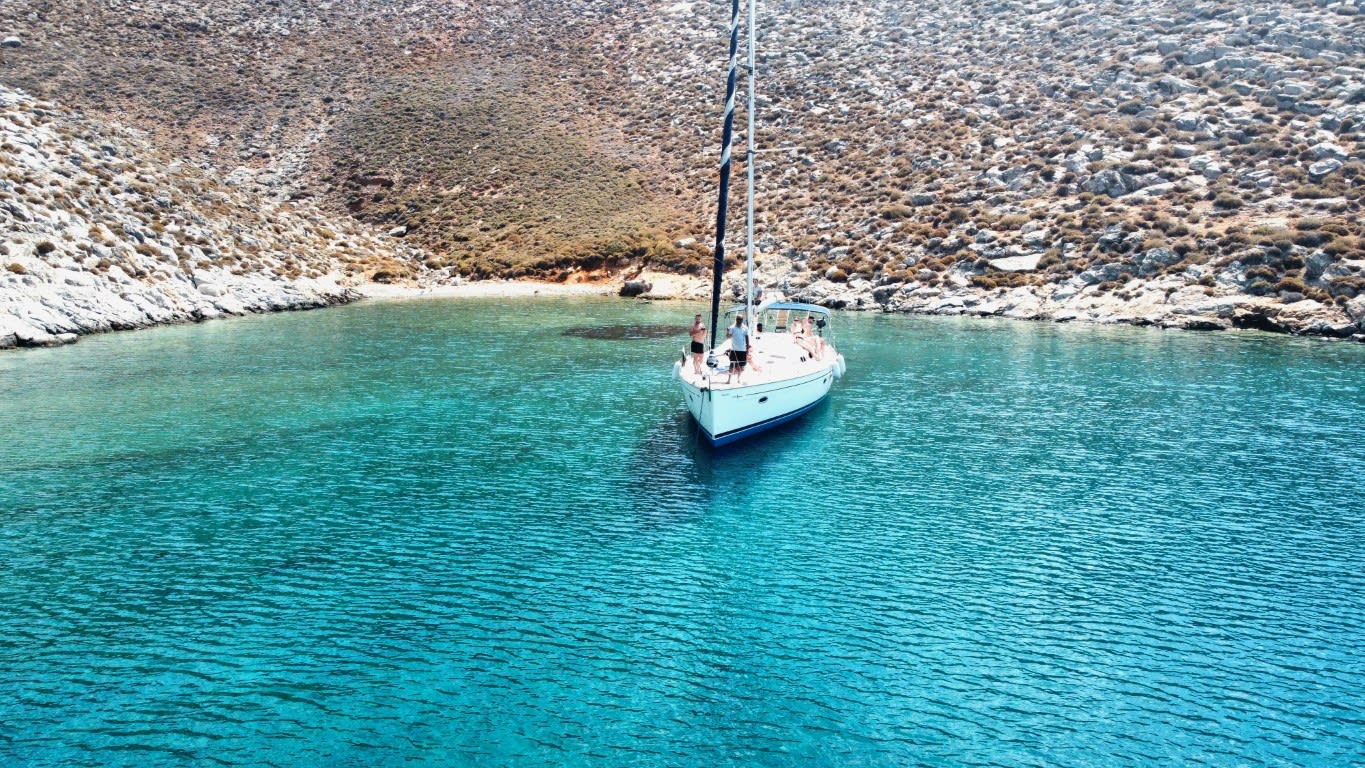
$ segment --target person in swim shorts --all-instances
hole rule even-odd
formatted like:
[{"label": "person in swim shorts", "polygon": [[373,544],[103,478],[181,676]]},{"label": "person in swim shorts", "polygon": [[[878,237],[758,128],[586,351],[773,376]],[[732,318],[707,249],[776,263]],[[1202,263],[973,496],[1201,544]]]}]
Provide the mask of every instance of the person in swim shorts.
[{"label": "person in swim shorts", "polygon": [[706,326],[702,323],[702,314],[697,314],[694,319],[694,323],[689,330],[691,340],[690,351],[693,357],[694,368],[694,372],[698,374],[702,373],[702,358],[705,351],[704,339],[706,330]]},{"label": "person in swim shorts", "polygon": [[749,334],[744,325],[744,316],[740,313],[736,318],[734,326],[727,330],[727,335],[730,339],[730,350],[729,355],[731,363],[728,370],[726,384],[730,383],[732,375],[742,384],[742,376],[747,360],[749,348]]}]

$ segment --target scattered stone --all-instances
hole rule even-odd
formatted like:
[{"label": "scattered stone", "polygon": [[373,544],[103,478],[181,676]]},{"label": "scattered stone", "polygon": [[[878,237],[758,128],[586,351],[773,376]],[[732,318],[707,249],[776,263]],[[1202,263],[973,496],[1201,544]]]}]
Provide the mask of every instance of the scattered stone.
[{"label": "scattered stone", "polygon": [[1042,257],[1041,253],[1001,258],[990,260],[991,267],[1006,272],[1025,272],[1035,270]]},{"label": "scattered stone", "polygon": [[1320,179],[1340,169],[1343,165],[1342,161],[1333,157],[1312,163],[1308,168],[1309,176],[1315,180]]}]

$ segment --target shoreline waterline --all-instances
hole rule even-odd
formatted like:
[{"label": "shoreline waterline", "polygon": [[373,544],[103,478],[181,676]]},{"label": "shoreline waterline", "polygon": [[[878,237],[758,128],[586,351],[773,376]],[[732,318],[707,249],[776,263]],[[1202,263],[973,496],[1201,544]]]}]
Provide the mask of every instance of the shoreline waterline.
[{"label": "shoreline waterline", "polygon": [[[1328,325],[1310,314],[1299,316],[1265,300],[1240,294],[1200,297],[1202,306],[1179,304],[1161,306],[1105,300],[1084,309],[1058,302],[1034,292],[1007,295],[956,285],[938,293],[931,303],[903,301],[897,296],[881,304],[853,291],[825,297],[796,297],[842,310],[912,316],[951,316],[991,318],[1065,324],[1152,326],[1168,330],[1219,331],[1241,330],[1262,331],[1277,335],[1365,342],[1365,316],[1354,325]],[[226,311],[195,309],[137,323],[68,324],[48,333],[17,317],[12,318],[30,332],[28,336],[0,322],[0,349],[62,346],[76,341],[82,336],[117,330],[134,330],[219,319],[334,307],[365,301],[401,301],[419,299],[463,299],[608,298],[620,296],[620,280],[570,283],[501,279],[451,282],[375,283],[348,284],[334,276],[327,280],[309,280],[292,290],[282,283],[277,295]],[[652,289],[635,298],[656,302],[704,302],[710,290],[706,280],[690,276],[646,274],[638,278],[649,282]]]}]

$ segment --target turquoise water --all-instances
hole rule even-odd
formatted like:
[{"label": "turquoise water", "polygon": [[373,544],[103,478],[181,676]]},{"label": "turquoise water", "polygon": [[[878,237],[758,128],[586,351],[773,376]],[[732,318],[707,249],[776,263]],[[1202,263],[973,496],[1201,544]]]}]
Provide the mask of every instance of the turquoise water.
[{"label": "turquoise water", "polygon": [[566,329],[687,323],[694,307],[597,300],[386,302],[88,338],[71,348],[0,354],[0,765],[704,766],[1347,765],[1365,763],[1365,346],[1259,336],[864,315],[838,317],[849,372],[829,403],[793,426],[713,454],[690,427],[665,367],[683,338],[596,339]]}]

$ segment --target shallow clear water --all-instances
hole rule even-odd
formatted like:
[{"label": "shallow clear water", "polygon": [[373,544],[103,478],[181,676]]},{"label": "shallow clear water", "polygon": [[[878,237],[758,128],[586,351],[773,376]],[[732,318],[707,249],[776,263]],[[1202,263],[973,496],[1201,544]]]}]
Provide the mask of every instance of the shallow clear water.
[{"label": "shallow clear water", "polygon": [[0,354],[0,764],[839,766],[850,765],[1350,765],[1365,761],[1365,346],[1268,337],[865,315],[838,318],[849,371],[828,404],[795,425],[717,453],[698,444],[666,369],[682,338],[581,329],[686,324],[694,307],[603,301],[465,301],[383,303],[87,338],[72,348]]}]

